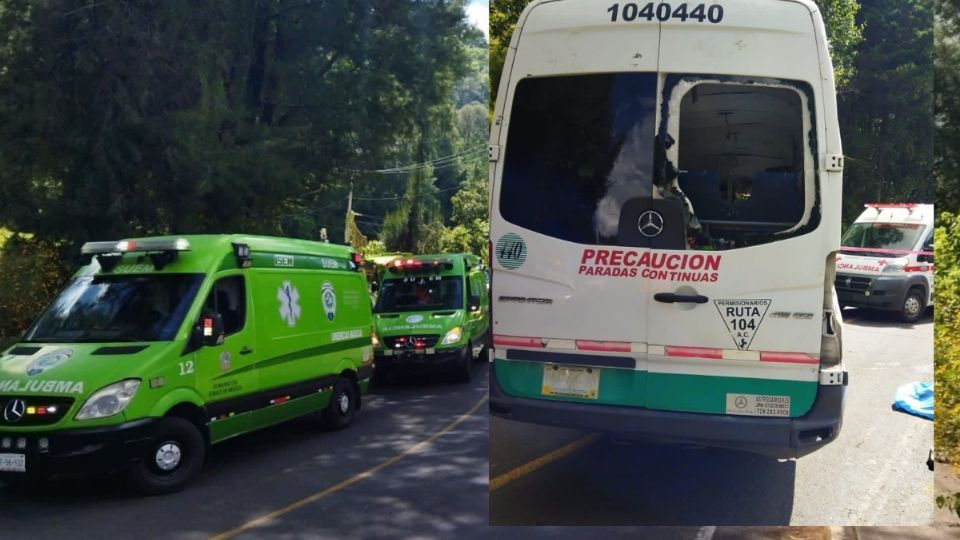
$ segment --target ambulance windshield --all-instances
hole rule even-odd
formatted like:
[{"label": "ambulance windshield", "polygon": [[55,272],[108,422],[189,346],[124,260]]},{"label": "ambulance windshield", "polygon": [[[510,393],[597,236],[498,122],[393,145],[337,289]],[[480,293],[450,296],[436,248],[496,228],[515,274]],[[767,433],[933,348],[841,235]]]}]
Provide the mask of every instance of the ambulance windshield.
[{"label": "ambulance windshield", "polygon": [[374,311],[378,313],[417,311],[463,309],[462,277],[457,276],[443,277],[435,275],[423,275],[421,276],[409,276],[398,279],[387,279],[382,285]]},{"label": "ambulance windshield", "polygon": [[26,342],[135,342],[172,340],[193,300],[203,279],[203,275],[182,274],[178,275],[137,275],[86,276],[73,279],[47,309],[25,337]]},{"label": "ambulance windshield", "polygon": [[870,251],[864,252],[864,249],[876,248],[879,256],[888,256],[889,252],[883,250],[909,251],[914,249],[923,230],[923,225],[916,223],[875,223],[862,222],[854,223],[841,240],[842,248],[855,248],[843,251],[852,254],[870,255]]}]

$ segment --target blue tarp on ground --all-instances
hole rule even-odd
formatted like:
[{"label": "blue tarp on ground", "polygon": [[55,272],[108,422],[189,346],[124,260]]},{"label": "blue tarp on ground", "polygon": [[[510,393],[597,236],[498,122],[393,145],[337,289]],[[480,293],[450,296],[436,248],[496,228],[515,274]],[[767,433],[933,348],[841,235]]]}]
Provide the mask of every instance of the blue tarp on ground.
[{"label": "blue tarp on ground", "polygon": [[932,420],[934,419],[934,392],[932,383],[912,382],[901,386],[896,390],[893,408],[905,412]]}]

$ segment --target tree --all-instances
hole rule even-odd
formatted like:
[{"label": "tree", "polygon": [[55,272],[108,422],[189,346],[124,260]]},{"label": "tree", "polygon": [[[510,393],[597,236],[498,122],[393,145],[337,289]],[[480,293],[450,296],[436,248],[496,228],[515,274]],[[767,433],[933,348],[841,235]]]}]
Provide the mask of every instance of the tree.
[{"label": "tree", "polygon": [[465,252],[477,254],[486,260],[488,252],[488,240],[489,228],[488,189],[486,180],[482,177],[469,183],[451,199],[453,208],[451,219],[453,226],[444,230],[440,243],[440,250],[447,252]]},{"label": "tree", "polygon": [[817,0],[825,26],[833,64],[836,86],[841,93],[847,90],[856,73],[856,68],[855,64],[860,44],[863,40],[863,23],[857,23],[856,18],[860,9],[860,5],[857,0]]},{"label": "tree", "polygon": [[[346,195],[352,182],[358,195],[378,195],[385,189],[381,178],[357,171],[380,169],[386,163],[445,154],[444,142],[429,137],[453,131],[452,87],[469,69],[463,45],[471,36],[461,0],[423,2],[416,0],[331,0],[323,2],[279,0],[233,3],[211,0],[146,3],[122,0],[112,2],[0,0],[0,29],[7,38],[0,47],[0,225],[73,247],[84,240],[162,233],[238,231],[290,234],[316,239],[323,226],[332,238],[342,238]],[[408,140],[424,140],[411,147]]]},{"label": "tree", "polygon": [[934,192],[933,173],[933,53],[932,8],[926,0],[863,0],[860,16],[865,24],[864,40],[855,61],[855,74],[850,89],[839,98],[840,124],[847,164],[844,174],[844,221],[851,222],[861,211],[864,202],[932,202]]},{"label": "tree", "polygon": [[936,202],[938,209],[956,212],[960,209],[960,68],[960,5],[954,0],[936,0],[935,44],[935,112],[936,116],[935,153]]},{"label": "tree", "polygon": [[[37,243],[0,256],[4,268],[56,268],[57,274],[40,286],[29,273],[7,273],[13,291],[32,290],[41,306],[70,270],[47,264],[49,252],[72,264],[80,242],[157,234],[247,232],[319,239],[324,228],[332,240],[342,239],[348,221],[372,238],[383,222],[412,224],[417,245],[437,250],[451,194],[476,166],[475,156],[439,159],[461,151],[457,110],[471,100],[486,100],[484,37],[465,20],[463,0],[259,0],[250,3],[215,0],[171,0],[162,2],[65,0],[61,1],[0,0],[0,169],[0,227]],[[13,310],[0,298],[0,339],[10,330]],[[413,223],[405,214],[386,216],[399,202],[417,210]],[[351,188],[358,213],[355,220],[344,219]],[[384,173],[393,165],[424,164]]]}]

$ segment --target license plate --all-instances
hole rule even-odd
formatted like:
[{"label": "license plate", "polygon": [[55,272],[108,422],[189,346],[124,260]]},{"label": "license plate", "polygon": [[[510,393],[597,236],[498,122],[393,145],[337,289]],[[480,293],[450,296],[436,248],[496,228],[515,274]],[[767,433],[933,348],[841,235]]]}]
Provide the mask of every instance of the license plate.
[{"label": "license plate", "polygon": [[549,396],[574,397],[586,399],[598,399],[599,389],[599,375],[601,371],[597,368],[563,366],[547,364],[544,368],[541,394]]},{"label": "license plate", "polygon": [[12,454],[6,453],[4,454],[0,454],[0,471],[9,472],[26,472],[25,454]]}]

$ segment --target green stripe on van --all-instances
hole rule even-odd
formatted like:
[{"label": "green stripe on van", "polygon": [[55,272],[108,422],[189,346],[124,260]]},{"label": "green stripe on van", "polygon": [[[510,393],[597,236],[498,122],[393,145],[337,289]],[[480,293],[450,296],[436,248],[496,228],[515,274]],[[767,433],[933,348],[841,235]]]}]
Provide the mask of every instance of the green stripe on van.
[{"label": "green stripe on van", "polygon": [[544,364],[536,362],[508,361],[496,358],[494,365],[496,376],[503,391],[509,396],[572,402],[625,406],[644,407],[657,410],[720,414],[726,414],[726,397],[727,393],[779,396],[790,396],[790,417],[800,417],[812,407],[819,384],[813,382],[737,377],[650,373],[646,371],[600,368],[599,398],[595,400],[578,398],[563,398],[541,395],[541,389]]},{"label": "green stripe on van", "polygon": [[308,357],[338,352],[351,349],[357,349],[371,344],[370,337],[365,337],[352,340],[328,344],[300,350],[266,359],[243,367],[239,369],[223,373],[214,378],[214,380],[229,377],[255,369],[260,369]]}]

